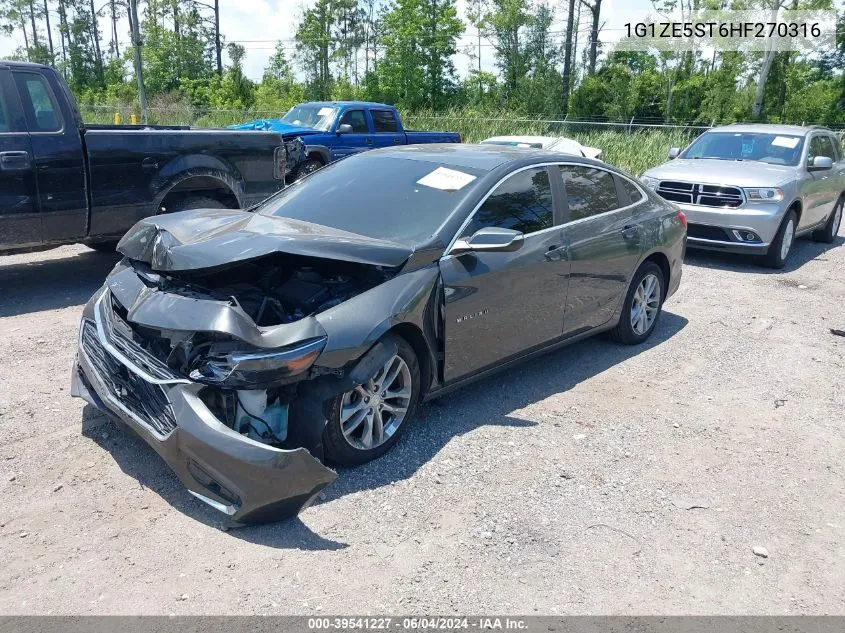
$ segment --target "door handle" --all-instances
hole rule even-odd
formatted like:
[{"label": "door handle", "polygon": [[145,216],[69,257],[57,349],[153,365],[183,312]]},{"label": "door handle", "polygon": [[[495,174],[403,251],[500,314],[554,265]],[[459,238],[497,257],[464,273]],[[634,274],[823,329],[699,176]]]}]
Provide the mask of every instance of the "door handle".
[{"label": "door handle", "polygon": [[398,145],[401,144],[402,144],[402,139],[398,138],[399,137],[394,137],[393,139],[393,143]]},{"label": "door handle", "polygon": [[26,170],[31,168],[31,162],[29,153],[25,151],[8,151],[4,152],[0,152],[0,170],[5,171],[17,171]]},{"label": "door handle", "polygon": [[366,144],[369,145],[373,145],[374,140],[370,137],[369,137],[367,138],[366,139]]},{"label": "door handle", "polygon": [[566,257],[567,249],[566,245],[551,245],[544,254],[544,258],[548,261],[552,261],[554,259],[563,259]]},{"label": "door handle", "polygon": [[638,237],[639,233],[639,225],[626,225],[621,231],[623,238],[628,239],[632,239]]},{"label": "door handle", "polygon": [[151,157],[147,157],[142,160],[141,165],[142,169],[146,171],[153,171],[159,169],[159,164],[156,158]]}]

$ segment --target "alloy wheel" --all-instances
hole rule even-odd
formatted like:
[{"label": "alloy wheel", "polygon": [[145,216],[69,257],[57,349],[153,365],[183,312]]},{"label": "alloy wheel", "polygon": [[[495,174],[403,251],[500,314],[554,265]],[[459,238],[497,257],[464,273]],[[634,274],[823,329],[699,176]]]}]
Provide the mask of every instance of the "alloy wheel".
[{"label": "alloy wheel", "polygon": [[639,284],[633,297],[630,316],[631,327],[637,336],[641,336],[648,332],[655,320],[659,311],[661,295],[661,284],[656,275],[650,273],[643,278]]},{"label": "alloy wheel", "polygon": [[832,228],[832,234],[834,237],[838,235],[839,228],[841,223],[844,203],[841,200],[837,205],[834,211],[834,218]]},{"label": "alloy wheel", "polygon": [[782,239],[780,256],[781,260],[785,260],[789,254],[794,238],[795,227],[794,220],[790,219],[785,227],[784,234]]},{"label": "alloy wheel", "polygon": [[352,447],[361,450],[368,450],[378,447],[390,438],[404,421],[411,402],[412,392],[412,383],[410,369],[401,356],[395,354],[370,380],[343,395],[340,410],[340,423],[343,436]]}]

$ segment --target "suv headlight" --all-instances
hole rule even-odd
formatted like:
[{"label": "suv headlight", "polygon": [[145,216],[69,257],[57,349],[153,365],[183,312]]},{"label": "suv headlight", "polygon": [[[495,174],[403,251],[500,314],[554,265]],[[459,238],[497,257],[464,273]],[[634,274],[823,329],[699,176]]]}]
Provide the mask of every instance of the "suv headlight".
[{"label": "suv headlight", "polygon": [[647,176],[642,176],[640,179],[643,185],[650,189],[654,191],[656,190],[660,181],[659,179]]},{"label": "suv headlight", "polygon": [[321,337],[276,350],[238,351],[216,354],[212,351],[209,355],[196,359],[188,375],[191,379],[201,383],[236,389],[251,389],[270,386],[282,380],[302,373],[309,369],[326,345],[326,337]]},{"label": "suv headlight", "polygon": [[779,188],[745,188],[744,190],[746,197],[749,202],[770,202],[774,203],[782,201],[784,196],[783,190]]}]

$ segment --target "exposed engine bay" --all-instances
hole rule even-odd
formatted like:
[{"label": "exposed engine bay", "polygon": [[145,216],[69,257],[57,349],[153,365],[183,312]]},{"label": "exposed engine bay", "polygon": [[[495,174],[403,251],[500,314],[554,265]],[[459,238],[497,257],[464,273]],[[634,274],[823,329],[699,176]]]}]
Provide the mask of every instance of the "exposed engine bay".
[{"label": "exposed engine bay", "polygon": [[396,269],[370,265],[294,255],[275,254],[223,269],[201,270],[172,273],[153,273],[145,276],[147,280],[152,280],[162,290],[208,297],[235,302],[259,326],[269,326],[289,323],[327,310],[387,280],[396,274]]}]

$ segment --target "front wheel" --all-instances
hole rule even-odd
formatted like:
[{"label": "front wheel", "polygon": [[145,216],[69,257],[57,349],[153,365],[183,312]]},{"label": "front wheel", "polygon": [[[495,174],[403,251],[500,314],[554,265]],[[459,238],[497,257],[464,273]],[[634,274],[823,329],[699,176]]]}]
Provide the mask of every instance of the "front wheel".
[{"label": "front wheel", "polygon": [[634,274],[630,283],[623,305],[619,322],[611,334],[614,339],[623,343],[633,345],[642,343],[650,336],[654,329],[661,311],[665,293],[664,289],[666,281],[660,267],[652,261],[647,261]]},{"label": "front wheel", "polygon": [[334,463],[344,466],[358,465],[379,457],[390,449],[398,440],[401,433],[414,415],[420,395],[420,372],[418,360],[412,347],[406,340],[398,336],[390,334],[383,340],[396,343],[398,352],[365,383],[346,393],[333,399],[329,404],[328,421],[323,437],[324,446],[327,458]]},{"label": "front wheel", "polygon": [[797,215],[794,210],[790,210],[787,214],[782,223],[763,260],[764,264],[768,267],[778,269],[783,268],[791,251],[794,241],[797,224]]},{"label": "front wheel", "polygon": [[323,163],[316,159],[308,159],[297,167],[295,169],[291,181],[295,182],[314,172],[323,167]]}]

